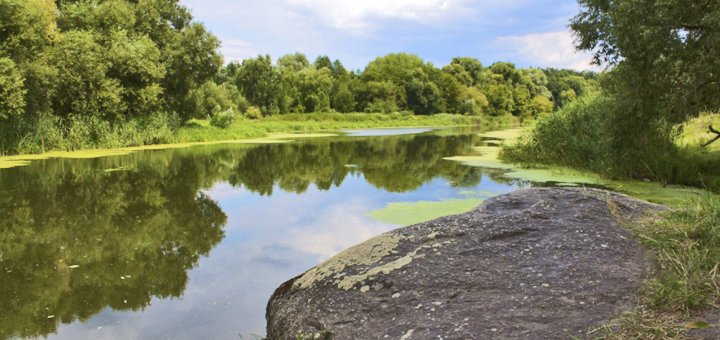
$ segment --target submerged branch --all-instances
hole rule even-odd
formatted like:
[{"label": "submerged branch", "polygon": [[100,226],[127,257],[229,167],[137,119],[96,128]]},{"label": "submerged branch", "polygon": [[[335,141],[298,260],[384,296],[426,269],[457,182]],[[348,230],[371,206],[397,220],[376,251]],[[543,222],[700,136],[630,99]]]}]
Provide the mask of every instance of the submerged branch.
[{"label": "submerged branch", "polygon": [[720,131],[715,130],[711,124],[709,127],[708,125],[709,132],[712,133],[716,134],[716,136],[711,140],[703,144],[702,147],[706,147],[713,143],[719,139],[720,139]]}]

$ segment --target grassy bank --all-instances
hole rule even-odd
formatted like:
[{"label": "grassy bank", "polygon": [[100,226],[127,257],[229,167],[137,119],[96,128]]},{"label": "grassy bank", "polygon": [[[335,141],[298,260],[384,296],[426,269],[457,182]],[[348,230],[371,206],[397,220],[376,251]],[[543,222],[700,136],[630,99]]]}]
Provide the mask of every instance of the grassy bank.
[{"label": "grassy bank", "polygon": [[[672,184],[690,185],[716,192],[720,190],[720,145],[703,148],[699,146],[713,136],[706,133],[707,125],[718,122],[717,115],[704,115],[675,128],[676,133],[668,141],[658,138],[655,142],[624,147],[616,142],[628,136],[615,136],[616,129],[607,111],[614,103],[608,97],[597,96],[584,98],[539,122],[514,144],[504,147],[500,153],[500,159],[524,166],[565,167],[592,172],[605,181],[627,180],[632,179],[665,185]],[[657,274],[647,280],[641,302],[635,311],[624,314],[608,325],[593,332],[593,336],[616,339],[642,338],[653,339],[680,338],[695,336],[702,338],[714,338],[720,336],[720,223],[720,198],[708,193],[694,198],[682,198],[680,203],[660,217],[632,227],[641,242],[656,254]],[[641,148],[642,152],[626,152],[630,148]]]},{"label": "grassy bank", "polygon": [[66,151],[121,148],[152,145],[233,140],[265,137],[272,133],[328,131],[342,129],[443,126],[498,125],[516,122],[513,117],[501,118],[488,118],[480,116],[468,116],[449,114],[430,115],[353,113],[349,114],[331,113],[315,113],[311,114],[297,114],[279,115],[256,119],[237,118],[227,128],[221,128],[211,125],[208,120],[193,120],[180,124],[173,118],[160,115],[118,123],[113,125],[91,117],[61,122],[51,117],[40,117],[30,124],[6,122],[0,126],[0,155],[37,154],[55,151]]},{"label": "grassy bank", "polygon": [[[558,165],[590,171],[611,179],[632,179],[659,182],[664,185],[673,184],[692,186],[720,192],[720,143],[709,148],[703,148],[699,145],[713,136],[707,133],[707,124],[713,121],[718,121],[717,115],[704,115],[675,128],[676,133],[668,137],[659,132],[655,135],[638,135],[636,139],[620,136],[615,133],[617,129],[608,109],[616,104],[611,99],[602,95],[584,97],[561,110],[540,121],[513,145],[503,148],[499,157],[506,162],[530,164]],[[631,145],[618,143],[630,140]]]},{"label": "grassy bank", "polygon": [[720,334],[720,262],[720,199],[708,196],[688,203],[682,208],[666,213],[655,219],[648,220],[639,225],[632,226],[642,243],[656,254],[657,272],[655,276],[647,280],[640,304],[635,311],[624,313],[609,324],[597,330],[595,335],[611,339],[681,339],[691,336],[699,338],[717,338]]}]

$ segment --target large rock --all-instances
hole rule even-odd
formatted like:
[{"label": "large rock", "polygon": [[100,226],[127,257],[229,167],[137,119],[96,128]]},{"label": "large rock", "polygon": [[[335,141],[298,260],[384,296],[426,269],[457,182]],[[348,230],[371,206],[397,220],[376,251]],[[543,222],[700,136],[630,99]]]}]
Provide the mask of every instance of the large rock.
[{"label": "large rock", "polygon": [[558,338],[583,337],[587,331],[636,305],[638,293],[651,268],[651,258],[623,225],[662,208],[615,193],[593,189],[535,188],[489,199],[474,211],[394,230],[348,249],[324,263],[285,283],[276,290],[267,307],[268,339],[296,339],[299,334],[307,335],[328,331],[337,339],[419,339]]}]

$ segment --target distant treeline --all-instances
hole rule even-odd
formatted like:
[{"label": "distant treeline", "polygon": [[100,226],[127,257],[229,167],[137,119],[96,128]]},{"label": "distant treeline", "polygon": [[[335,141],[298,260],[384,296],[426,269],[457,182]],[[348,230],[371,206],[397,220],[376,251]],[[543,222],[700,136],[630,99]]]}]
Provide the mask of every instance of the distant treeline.
[{"label": "distant treeline", "polygon": [[274,64],[269,56],[261,56],[238,63],[232,62],[221,71],[220,81],[231,92],[237,89],[250,105],[257,107],[264,114],[273,114],[329,111],[346,112],[387,112],[410,111],[416,114],[450,113],[497,116],[510,115],[526,117],[536,117],[552,111],[556,107],[560,107],[597,87],[596,73],[551,69],[518,69],[511,63],[499,62],[485,68],[478,59],[464,57],[454,58],[450,64],[440,69],[414,55],[399,53],[377,58],[368,64],[364,70],[352,72],[347,70],[339,60],[332,61],[328,56],[320,56],[312,63],[301,53],[282,56]]},{"label": "distant treeline", "polygon": [[219,51],[220,41],[201,24],[194,21],[188,9],[173,0],[0,0],[0,153],[35,152],[52,149],[69,149],[147,144],[167,141],[177,127],[193,118],[210,118],[214,126],[226,127],[240,114],[252,118],[275,114],[315,112],[385,112],[410,111],[416,114],[453,113],[474,115],[536,117],[562,106],[596,87],[596,74],[565,70],[518,69],[511,63],[496,63],[486,68],[474,58],[455,58],[450,65],[438,68],[414,55],[393,54],[373,60],[363,71],[349,71],[339,62],[322,55],[313,64],[302,54],[287,55],[273,62],[268,55],[225,65]]}]

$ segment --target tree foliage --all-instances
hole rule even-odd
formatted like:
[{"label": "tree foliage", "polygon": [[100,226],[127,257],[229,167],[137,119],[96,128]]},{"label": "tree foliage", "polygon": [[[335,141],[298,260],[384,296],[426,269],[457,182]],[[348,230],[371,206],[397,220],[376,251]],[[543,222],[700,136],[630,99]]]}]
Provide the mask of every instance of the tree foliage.
[{"label": "tree foliage", "polygon": [[717,59],[720,52],[720,7],[716,1],[692,0],[681,3],[669,1],[647,0],[580,0],[581,13],[573,19],[571,26],[579,38],[578,48],[593,51],[596,63],[612,67],[605,89],[621,102],[622,112],[616,112],[616,118],[622,127],[636,129],[641,126],[656,133],[658,129],[668,131],[671,127],[705,111],[718,111],[720,107],[720,64]]},{"label": "tree foliage", "polygon": [[[175,0],[0,0],[0,153],[29,149],[43,151],[46,146],[66,143],[47,143],[42,135],[51,131],[60,138],[71,138],[70,132],[83,130],[78,136],[93,136],[92,140],[68,145],[93,145],[106,131],[154,127],[144,121],[184,122],[196,118],[214,118],[224,122],[253,106],[264,115],[331,111],[346,112],[382,112],[411,111],[416,114],[452,113],[478,115],[533,117],[552,109],[543,98],[551,99],[556,108],[582,95],[594,82],[593,75],[574,72],[536,69],[521,70],[509,63],[496,63],[486,68],[475,58],[457,57],[447,66],[439,68],[415,55],[400,52],[379,57],[369,63],[364,70],[350,71],[338,60],[322,54],[312,62],[302,53],[287,54],[274,61],[267,55],[223,65],[223,58],[219,53],[220,41],[201,24],[194,21],[188,9]],[[126,144],[151,142],[133,140]],[[39,145],[27,146],[38,141]]]}]

